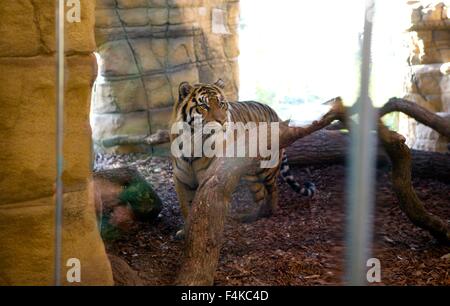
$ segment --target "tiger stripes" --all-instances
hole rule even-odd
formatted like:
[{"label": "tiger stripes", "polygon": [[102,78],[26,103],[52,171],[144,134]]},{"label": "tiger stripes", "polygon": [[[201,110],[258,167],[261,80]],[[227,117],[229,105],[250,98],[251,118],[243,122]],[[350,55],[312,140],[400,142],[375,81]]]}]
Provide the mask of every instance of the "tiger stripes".
[{"label": "tiger stripes", "polygon": [[[224,83],[221,79],[213,84],[199,84],[191,85],[185,81],[179,85],[179,101],[174,105],[171,123],[184,122],[192,126],[194,119],[200,117],[204,124],[214,121],[222,125],[228,122],[240,122],[244,124],[251,122],[282,122],[275,111],[267,105],[255,101],[237,102],[228,102],[223,92]],[[272,168],[254,168],[242,178],[249,183],[255,201],[260,207],[258,216],[267,216],[273,213],[278,207],[277,201],[278,193],[276,182],[279,173],[292,189],[304,196],[312,197],[316,191],[314,184],[306,181],[302,187],[294,178],[290,171],[285,150],[281,148],[280,153],[281,158],[276,166]],[[174,180],[182,214],[186,221],[190,207],[199,184],[205,179],[204,175],[214,158],[202,157],[193,158],[183,156],[178,158],[172,157]],[[172,142],[177,135],[171,135]]]}]

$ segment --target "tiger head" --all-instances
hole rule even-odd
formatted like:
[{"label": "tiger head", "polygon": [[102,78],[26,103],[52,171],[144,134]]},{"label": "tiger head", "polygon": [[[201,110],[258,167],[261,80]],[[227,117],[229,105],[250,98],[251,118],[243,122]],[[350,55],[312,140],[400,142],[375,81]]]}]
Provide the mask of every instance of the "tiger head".
[{"label": "tiger head", "polygon": [[228,102],[225,97],[223,92],[224,86],[224,81],[220,79],[215,84],[198,84],[192,85],[187,82],[181,83],[179,87],[179,111],[178,115],[183,117],[177,118],[190,125],[193,123],[195,118],[201,117],[203,123],[216,122],[223,126],[228,120]]}]

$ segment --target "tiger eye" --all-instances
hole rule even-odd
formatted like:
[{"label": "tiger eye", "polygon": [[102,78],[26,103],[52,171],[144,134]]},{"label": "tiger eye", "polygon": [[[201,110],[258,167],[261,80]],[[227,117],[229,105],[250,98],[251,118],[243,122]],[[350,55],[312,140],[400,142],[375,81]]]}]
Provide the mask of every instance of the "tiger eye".
[{"label": "tiger eye", "polygon": [[207,105],[200,105],[198,106],[201,110],[208,111],[208,109],[209,109]]}]

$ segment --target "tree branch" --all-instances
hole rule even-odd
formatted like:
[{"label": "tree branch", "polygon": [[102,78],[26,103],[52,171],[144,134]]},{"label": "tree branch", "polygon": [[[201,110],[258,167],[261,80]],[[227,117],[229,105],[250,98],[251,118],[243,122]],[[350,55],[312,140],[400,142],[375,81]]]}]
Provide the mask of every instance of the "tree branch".
[{"label": "tree branch", "polygon": [[379,138],[391,160],[393,165],[392,174],[393,187],[399,201],[402,210],[414,224],[426,230],[439,241],[446,244],[450,244],[450,230],[448,224],[439,218],[427,212],[414,190],[411,179],[411,154],[409,148],[406,146],[404,137],[390,130],[380,122],[379,125]]},{"label": "tree branch", "polygon": [[102,145],[106,148],[123,145],[157,145],[166,143],[170,142],[169,130],[158,130],[156,133],[149,136],[119,136],[111,138],[105,139],[102,141]]},{"label": "tree branch", "polygon": [[[404,99],[396,98],[391,98],[383,107],[378,110],[379,118],[381,118],[387,114],[393,112],[401,112],[405,114],[419,122],[433,129],[442,135],[450,139],[450,121],[443,118],[413,102]],[[326,128],[328,130],[337,130],[344,129],[345,125],[341,122],[336,122]],[[346,109],[349,115],[356,113],[356,109],[352,107]]]},{"label": "tree branch", "polygon": [[398,111],[403,113],[414,119],[419,122],[433,129],[442,135],[450,139],[450,121],[443,118],[429,111],[417,104],[403,99],[395,98],[391,98],[379,111],[380,118],[388,113]]}]

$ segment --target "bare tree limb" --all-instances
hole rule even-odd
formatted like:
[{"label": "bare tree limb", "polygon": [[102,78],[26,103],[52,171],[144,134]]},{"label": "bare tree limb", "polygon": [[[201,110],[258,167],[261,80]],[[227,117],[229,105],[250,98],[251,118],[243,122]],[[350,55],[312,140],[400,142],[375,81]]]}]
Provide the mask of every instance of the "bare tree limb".
[{"label": "bare tree limb", "polygon": [[429,111],[417,104],[403,99],[396,98],[392,98],[380,109],[379,113],[380,117],[381,117],[388,113],[398,111],[403,113],[409,116],[419,122],[433,129],[442,135],[450,139],[450,121],[447,120]]},{"label": "bare tree limb", "polygon": [[439,241],[446,244],[450,244],[450,230],[448,224],[439,218],[427,212],[414,190],[412,186],[411,175],[411,154],[408,147],[406,146],[404,137],[390,130],[379,122],[379,137],[389,156],[392,162],[393,168],[392,173],[393,187],[399,201],[402,210],[414,224],[426,230]]},{"label": "bare tree limb", "polygon": [[[405,114],[419,122],[433,129],[442,135],[450,139],[450,121],[446,120],[446,119],[439,116],[434,113],[427,110],[416,103],[404,99],[396,98],[391,98],[385,105],[378,110],[378,113],[380,118],[384,116],[389,113],[396,112],[401,112]],[[341,122],[336,122],[326,128],[328,130],[337,130],[344,129],[345,125]],[[352,107],[347,108],[347,113],[350,115],[354,114],[357,111]]]},{"label": "bare tree limb", "polygon": [[157,145],[166,143],[170,142],[169,131],[167,130],[158,130],[156,133],[149,136],[119,136],[111,138],[105,139],[102,141],[102,145],[106,148],[123,145]]},{"label": "bare tree limb", "polygon": [[230,197],[240,181],[241,176],[245,174],[249,168],[256,165],[257,160],[249,158],[217,158],[210,166],[205,177],[208,177],[198,189],[194,198],[190,214],[186,224],[186,240],[184,256],[184,260],[176,283],[180,285],[198,286],[199,285],[212,285],[218,261],[223,238],[224,222],[229,209]]}]

